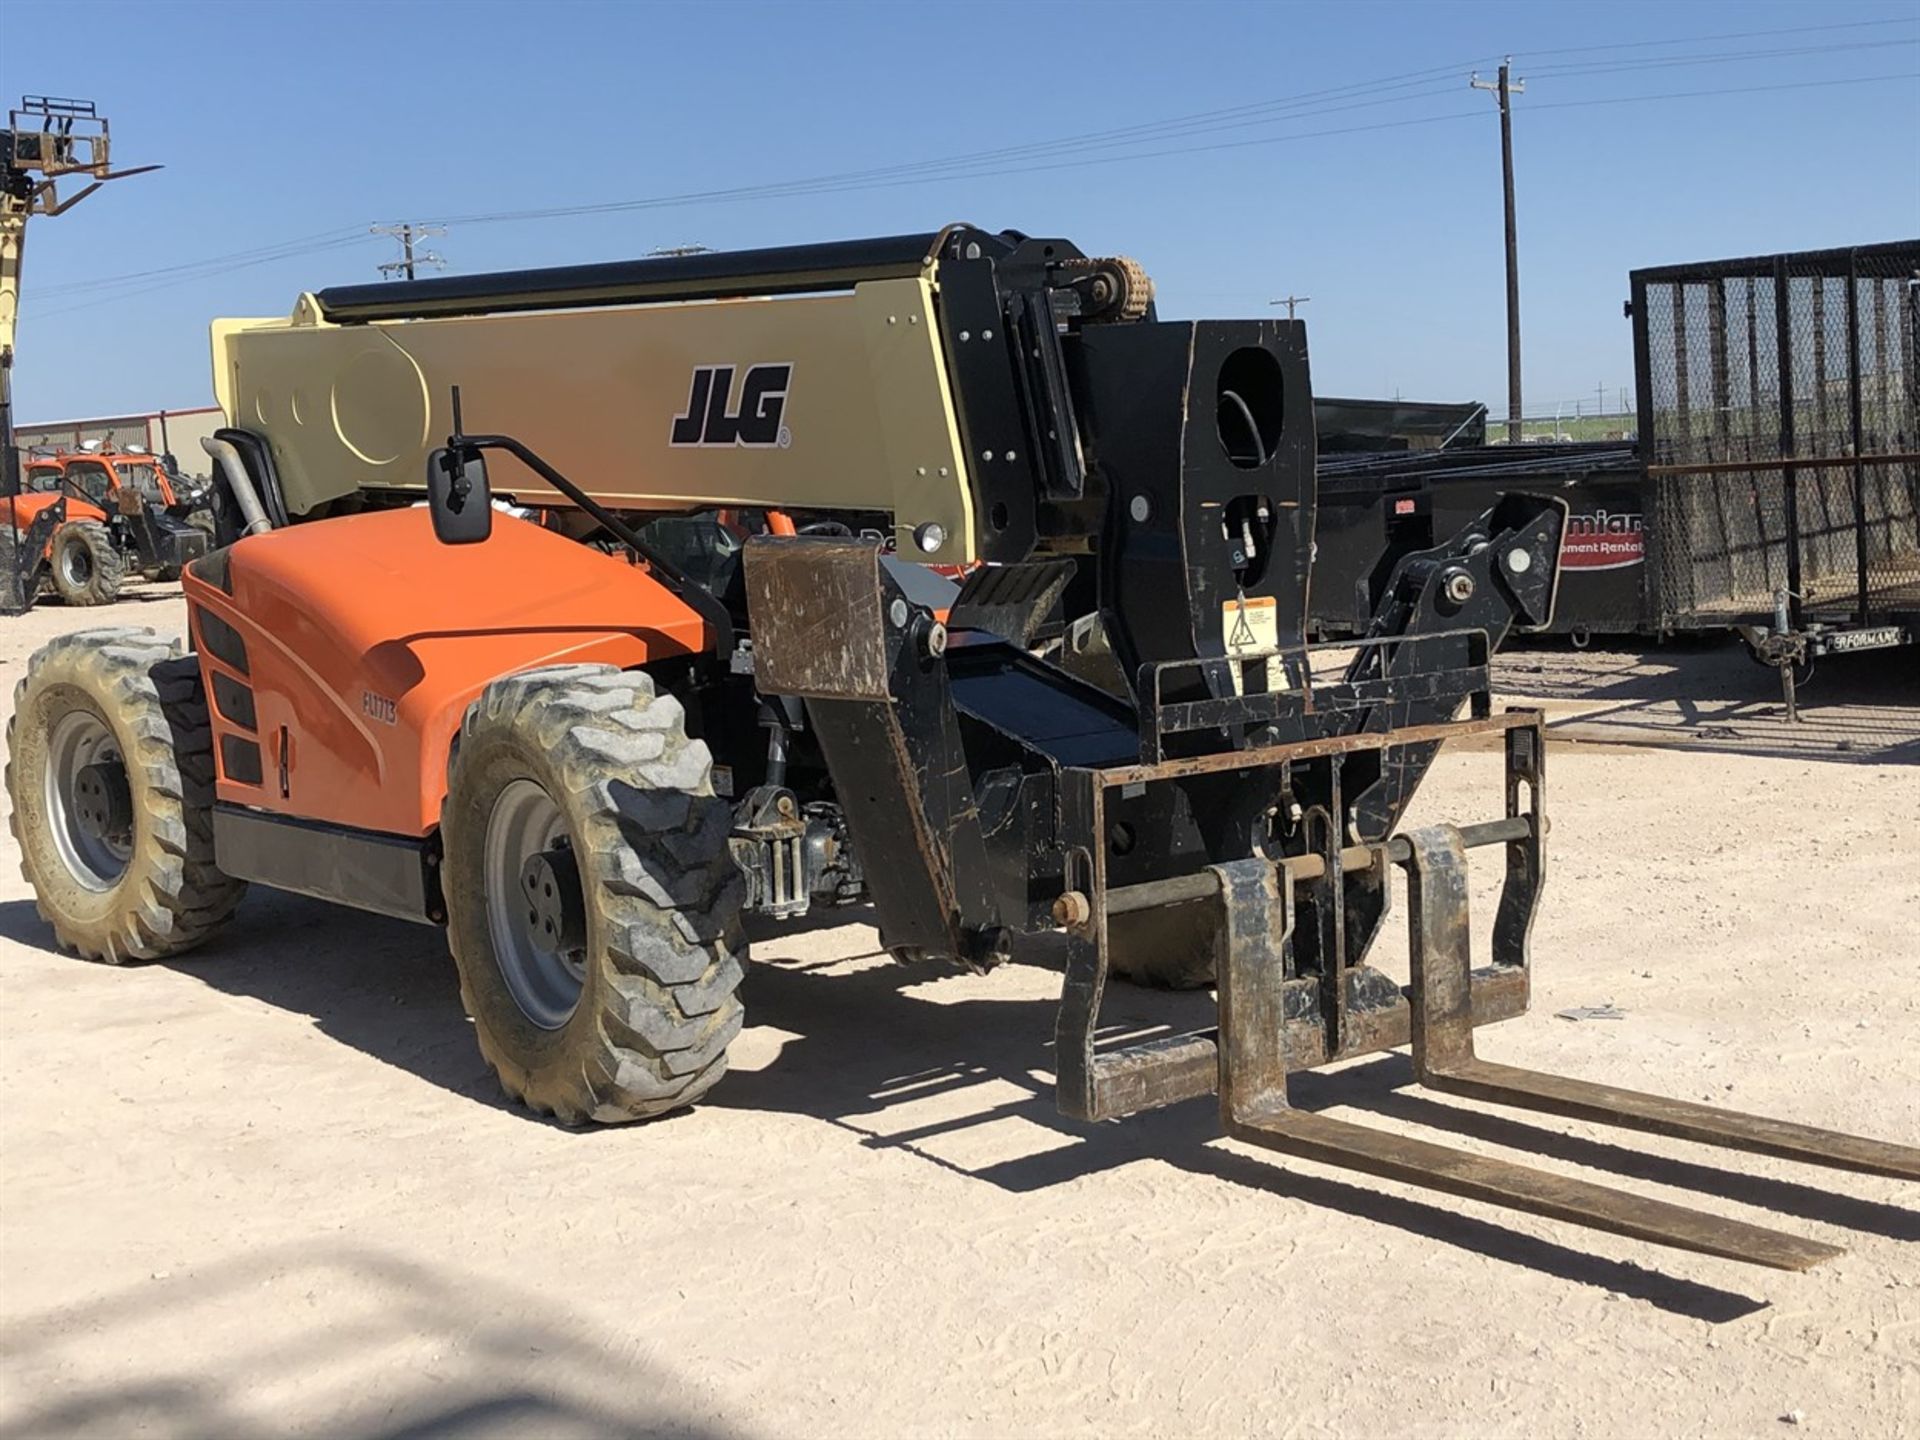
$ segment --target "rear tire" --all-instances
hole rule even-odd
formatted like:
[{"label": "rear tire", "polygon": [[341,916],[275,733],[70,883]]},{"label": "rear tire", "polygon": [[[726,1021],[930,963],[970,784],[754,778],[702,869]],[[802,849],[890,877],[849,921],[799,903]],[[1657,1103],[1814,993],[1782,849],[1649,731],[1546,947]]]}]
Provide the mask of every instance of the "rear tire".
[{"label": "rear tire", "polygon": [[105,526],[95,521],[81,520],[68,522],[55,532],[51,547],[51,574],[55,590],[66,604],[73,606],[107,605],[117,598],[125,578],[125,563]]},{"label": "rear tire", "polygon": [[650,677],[597,665],[537,670],[492,682],[467,712],[452,761],[442,827],[449,940],[482,1053],[510,1096],[569,1125],[615,1123],[660,1115],[693,1103],[725,1074],[727,1046],[743,1025],[738,988],[747,947],[740,919],[745,885],[730,856],[731,810],[712,793],[708,747],[687,738],[679,702],[656,694]]},{"label": "rear tire", "polygon": [[[52,641],[33,656],[15,694],[5,781],[12,807],[11,826],[38,909],[64,948],[112,964],[176,956],[202,943],[229,918],[245,891],[244,883],[220,873],[214,862],[212,827],[214,774],[209,721],[196,663],[148,629],[120,628],[75,632]],[[101,777],[118,774],[119,800],[102,802]]]}]

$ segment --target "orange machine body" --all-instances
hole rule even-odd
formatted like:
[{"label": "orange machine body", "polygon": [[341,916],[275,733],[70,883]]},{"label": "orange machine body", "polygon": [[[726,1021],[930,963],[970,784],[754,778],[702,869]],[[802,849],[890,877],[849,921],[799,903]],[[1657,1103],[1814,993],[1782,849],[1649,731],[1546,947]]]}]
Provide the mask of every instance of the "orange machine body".
[{"label": "orange machine body", "polygon": [[631,668],[704,649],[709,640],[701,618],[647,571],[521,520],[498,515],[484,543],[451,547],[436,542],[427,510],[420,508],[342,517],[247,538],[189,567],[183,582],[212,716],[220,800],[313,821],[418,838],[438,826],[449,751],[467,708],[488,682],[506,674],[546,665],[593,662]]},{"label": "orange machine body", "polygon": [[[152,455],[111,452],[60,452],[23,456],[24,485],[18,496],[0,496],[0,530],[26,531],[46,509],[65,501],[65,522],[85,520],[103,524],[107,519],[106,505],[119,502],[122,493],[140,493],[132,481],[144,472],[156,488],[161,505],[172,506],[178,499],[164,469]],[[101,477],[91,490],[82,483],[62,484],[68,470],[84,464],[89,478]]]},{"label": "orange machine body", "polygon": [[23,493],[13,497],[0,497],[0,529],[27,530],[43,512],[65,500],[66,508],[65,518],[69,521],[90,520],[104,523],[106,513],[98,507],[80,499],[55,493]]}]

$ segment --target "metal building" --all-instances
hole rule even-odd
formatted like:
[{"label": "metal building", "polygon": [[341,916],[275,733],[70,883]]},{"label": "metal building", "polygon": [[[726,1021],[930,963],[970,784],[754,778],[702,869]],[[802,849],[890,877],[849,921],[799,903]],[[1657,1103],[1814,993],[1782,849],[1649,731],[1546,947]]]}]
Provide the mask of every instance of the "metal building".
[{"label": "metal building", "polygon": [[23,453],[38,447],[74,449],[98,440],[104,448],[125,449],[136,445],[158,455],[172,451],[182,474],[205,477],[210,465],[200,441],[227,423],[219,407],[206,407],[33,423],[18,423],[15,428],[15,443]]}]

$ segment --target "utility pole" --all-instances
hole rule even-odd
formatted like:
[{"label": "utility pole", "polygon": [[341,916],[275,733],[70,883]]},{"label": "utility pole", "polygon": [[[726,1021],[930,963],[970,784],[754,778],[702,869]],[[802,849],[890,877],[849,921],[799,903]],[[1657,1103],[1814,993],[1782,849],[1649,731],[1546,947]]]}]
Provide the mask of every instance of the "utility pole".
[{"label": "utility pole", "polygon": [[400,259],[382,263],[377,267],[386,278],[401,276],[410,281],[416,279],[416,267],[423,266],[438,269],[446,269],[446,262],[438,253],[427,250],[416,251],[415,240],[446,235],[446,227],[404,222],[399,224],[370,226],[369,234],[391,236],[400,242],[402,254]]},{"label": "utility pole", "polygon": [[1474,73],[1470,78],[1471,88],[1494,92],[1497,96],[1501,127],[1504,196],[1509,388],[1509,442],[1520,443],[1522,400],[1519,311],[1519,296],[1510,96],[1524,91],[1524,81],[1510,80],[1511,56],[1501,63],[1496,82],[1484,82]]},{"label": "utility pole", "polygon": [[1286,305],[1288,310],[1288,318],[1290,322],[1295,319],[1296,305],[1303,303],[1308,303],[1312,297],[1303,297],[1290,294],[1286,297],[1270,300],[1271,305]]}]

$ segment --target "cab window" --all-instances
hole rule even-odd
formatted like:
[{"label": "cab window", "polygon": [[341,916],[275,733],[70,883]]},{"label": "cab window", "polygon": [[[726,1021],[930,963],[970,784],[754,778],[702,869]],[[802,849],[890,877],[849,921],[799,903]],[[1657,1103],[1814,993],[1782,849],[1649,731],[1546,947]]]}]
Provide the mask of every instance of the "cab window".
[{"label": "cab window", "polygon": [[104,506],[113,487],[111,474],[102,462],[90,460],[74,460],[67,463],[67,477],[79,491],[96,504]]},{"label": "cab window", "polygon": [[61,468],[56,465],[39,465],[29,467],[27,474],[27,489],[34,493],[57,493],[61,487]]},{"label": "cab window", "polygon": [[157,478],[156,468],[152,463],[119,461],[115,466],[122,485],[130,488],[143,497],[157,503],[166,503]]}]

